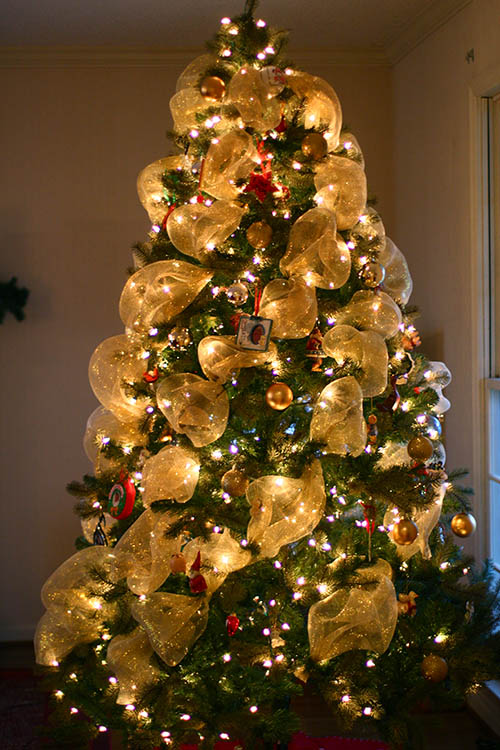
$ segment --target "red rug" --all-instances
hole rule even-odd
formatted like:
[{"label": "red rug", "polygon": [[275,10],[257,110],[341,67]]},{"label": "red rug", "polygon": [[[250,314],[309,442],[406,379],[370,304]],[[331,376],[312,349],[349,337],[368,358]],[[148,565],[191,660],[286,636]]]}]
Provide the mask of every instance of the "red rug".
[{"label": "red rug", "polygon": [[[302,733],[296,733],[289,743],[287,750],[389,750],[389,746],[385,743],[380,741],[356,739],[351,739],[336,737],[326,737],[321,738],[313,737],[309,737]],[[214,750],[237,750],[243,746],[238,741],[220,741],[215,744]],[[187,744],[181,746],[181,750],[198,750],[198,745],[192,744]]]}]

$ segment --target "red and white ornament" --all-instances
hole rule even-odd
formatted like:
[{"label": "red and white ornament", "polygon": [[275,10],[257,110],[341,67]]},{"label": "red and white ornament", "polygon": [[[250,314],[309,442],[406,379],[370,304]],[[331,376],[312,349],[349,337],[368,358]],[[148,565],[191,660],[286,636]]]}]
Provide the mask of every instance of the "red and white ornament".
[{"label": "red and white ornament", "polygon": [[134,505],[136,494],[136,488],[134,482],[122,472],[119,481],[112,486],[108,496],[109,501],[108,506],[108,513],[114,518],[118,520],[124,519],[131,515]]}]

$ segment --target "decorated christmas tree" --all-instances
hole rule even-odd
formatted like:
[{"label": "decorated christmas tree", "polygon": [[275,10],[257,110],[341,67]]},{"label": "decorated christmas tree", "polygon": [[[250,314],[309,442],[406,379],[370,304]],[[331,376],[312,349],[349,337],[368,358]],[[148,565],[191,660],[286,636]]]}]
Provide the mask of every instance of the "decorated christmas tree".
[{"label": "decorated christmas tree", "polygon": [[70,485],[84,529],[75,554],[52,574],[41,593],[46,610],[36,633],[36,654],[54,684],[55,746],[83,747],[91,736],[114,729],[129,748],[181,747],[186,742],[211,749],[217,741],[249,748],[285,743],[299,727],[292,700],[306,685],[324,696],[340,726],[373,724],[396,747],[412,747],[416,712],[429,703],[441,709],[460,706],[465,695],[499,672],[496,597],[487,567],[477,575],[451,535],[467,537],[475,526],[466,495],[445,472],[445,451],[440,441],[442,416],[450,405],[441,390],[451,381],[447,367],[416,352],[420,343],[409,301],[413,283],[404,256],[389,238],[367,192],[363,155],[355,136],[342,128],[341,106],[331,85],[283,59],[285,36],[254,17],[254,1],[248,0],[242,16],[224,20],[207,53],[193,61],[181,75],[171,102],[174,153],[147,166],[138,177],[138,193],[153,225],[148,240],[133,249],[134,266],[118,307],[125,331],[99,344],[90,361],[89,380],[100,405],[89,418],[83,444],[96,472]]}]

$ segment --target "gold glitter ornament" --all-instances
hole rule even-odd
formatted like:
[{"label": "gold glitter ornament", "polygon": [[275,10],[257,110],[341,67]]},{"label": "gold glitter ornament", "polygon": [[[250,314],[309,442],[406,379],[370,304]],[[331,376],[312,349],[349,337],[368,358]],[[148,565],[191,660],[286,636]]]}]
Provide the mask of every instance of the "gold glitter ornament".
[{"label": "gold glitter ornament", "polygon": [[256,249],[262,249],[268,246],[272,238],[272,228],[264,221],[258,221],[251,224],[247,230],[246,235],[248,242]]},{"label": "gold glitter ornament", "polygon": [[281,411],[289,407],[293,400],[293,393],[289,386],[284,383],[274,383],[267,389],[265,397],[267,404],[273,409]]},{"label": "gold glitter ornament", "polygon": [[223,491],[233,497],[238,497],[245,494],[249,484],[249,481],[244,473],[237,469],[231,469],[224,474],[221,481]]},{"label": "gold glitter ornament", "polygon": [[200,87],[200,92],[205,99],[215,102],[223,98],[226,87],[224,81],[220,78],[216,76],[207,76],[202,81]]},{"label": "gold glitter ornament", "polygon": [[313,159],[318,160],[324,157],[327,152],[327,143],[324,137],[319,133],[314,132],[306,135],[302,141],[301,148],[304,155]]},{"label": "gold glitter ornament", "polygon": [[458,513],[451,519],[451,529],[456,536],[463,538],[467,537],[473,534],[476,529],[476,520],[471,514],[463,513]]},{"label": "gold glitter ornament", "polygon": [[170,344],[176,348],[185,348],[191,343],[192,339],[191,334],[188,328],[179,326],[177,326],[172,329],[168,335],[168,339]]},{"label": "gold glitter ornament", "polygon": [[443,681],[446,677],[448,673],[448,665],[444,658],[441,657],[436,654],[430,654],[424,658],[421,664],[421,672],[426,679],[432,682],[438,683]]},{"label": "gold glitter ornament", "polygon": [[414,542],[418,534],[418,529],[415,523],[410,519],[403,519],[394,525],[391,533],[393,541],[399,545],[408,545]]},{"label": "gold glitter ornament", "polygon": [[426,436],[419,435],[410,440],[407,446],[407,451],[410,457],[416,460],[425,461],[431,457],[433,453],[433,446],[431,441]]}]

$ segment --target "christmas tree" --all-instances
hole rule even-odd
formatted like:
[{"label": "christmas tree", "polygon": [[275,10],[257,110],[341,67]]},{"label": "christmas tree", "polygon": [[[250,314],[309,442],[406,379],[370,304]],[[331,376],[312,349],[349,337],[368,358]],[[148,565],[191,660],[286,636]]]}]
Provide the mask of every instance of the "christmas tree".
[{"label": "christmas tree", "polygon": [[118,305],[126,331],[102,342],[90,358],[90,383],[100,405],[89,418],[83,444],[96,472],[69,486],[83,524],[75,555],[58,567],[42,589],[45,611],[36,634],[36,657],[53,682],[56,747],[80,747],[101,731],[120,730],[127,748],[179,747],[190,742],[209,749],[219,740],[252,748],[286,742],[299,726],[292,701],[306,683],[324,695],[340,725],[374,723],[395,747],[412,747],[416,712],[430,701],[442,709],[461,705],[464,696],[498,673],[497,592],[491,589],[488,566],[478,575],[451,536],[467,537],[475,527],[467,496],[445,472],[440,419],[450,404],[441,392],[451,379],[447,367],[416,352],[420,342],[409,300],[413,284],[404,256],[386,235],[382,220],[367,196],[363,154],[354,135],[342,128],[341,106],[331,85],[284,60],[286,35],[254,17],[255,1],[249,0],[241,17],[224,20],[207,53],[193,61],[180,76],[172,102],[174,154],[148,165],[138,177],[138,194],[153,226],[147,242],[134,246],[134,266]]}]

